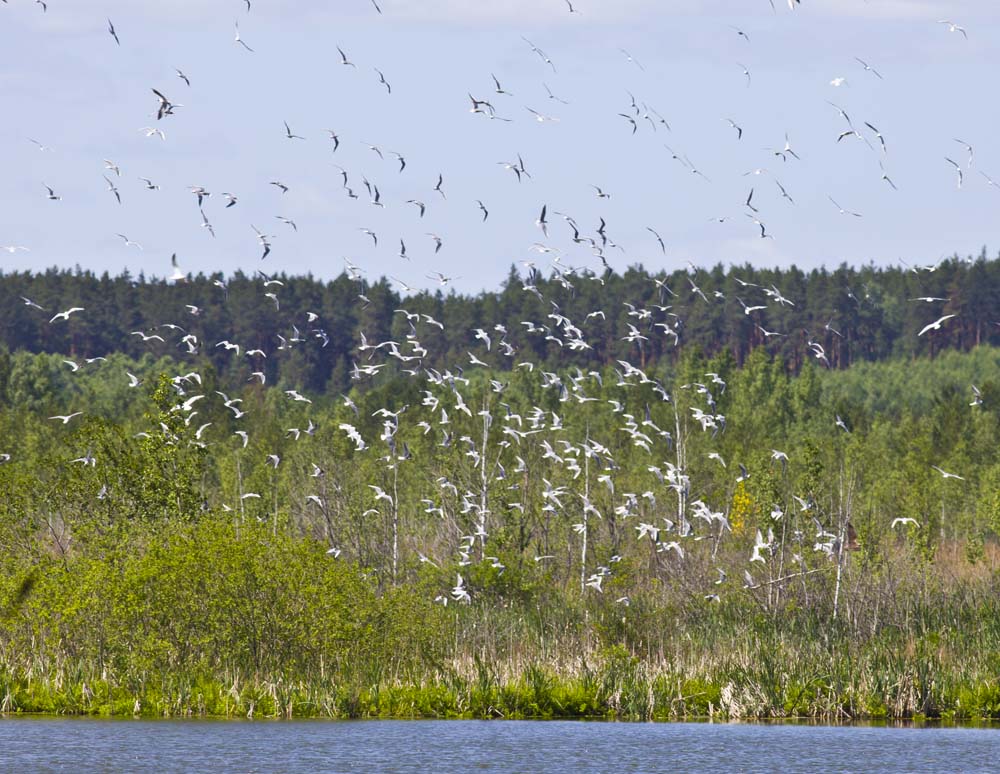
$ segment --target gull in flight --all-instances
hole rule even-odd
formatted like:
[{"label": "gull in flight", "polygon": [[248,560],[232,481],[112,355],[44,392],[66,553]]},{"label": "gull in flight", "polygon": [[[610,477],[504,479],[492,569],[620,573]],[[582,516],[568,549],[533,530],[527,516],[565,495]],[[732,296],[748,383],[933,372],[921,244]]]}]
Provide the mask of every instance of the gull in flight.
[{"label": "gull in flight", "polygon": [[176,254],[174,253],[171,258],[171,264],[174,270],[168,280],[176,282],[184,280],[187,276],[180,270]]},{"label": "gull in flight", "polygon": [[338,45],[337,50],[340,55],[341,59],[341,64],[345,66],[349,66],[353,67],[357,70],[357,66],[352,62],[348,60],[347,56],[342,49]]},{"label": "gull in flight", "polygon": [[965,478],[956,474],[948,472],[935,465],[931,465],[931,468],[935,470],[941,474],[944,479],[954,478],[958,480],[965,481]]},{"label": "gull in flight", "polygon": [[948,25],[948,31],[953,33],[956,32],[960,32],[965,38],[967,41],[968,37],[966,30],[964,28],[949,20],[940,20],[936,23]]},{"label": "gull in flight", "polygon": [[471,602],[471,598],[466,587],[465,588],[463,577],[459,574],[457,574],[457,582],[451,591],[451,597],[456,601],[460,601],[467,604]]},{"label": "gull in flight", "polygon": [[623,54],[627,61],[631,63],[636,65],[641,71],[645,71],[645,68],[636,60],[633,57],[626,49],[620,48],[619,51]]},{"label": "gull in flight", "polygon": [[862,214],[847,210],[846,210],[837,203],[832,197],[828,195],[829,200],[831,201],[838,210],[840,214],[845,215],[850,215],[858,218],[862,218]]},{"label": "gull in flight", "polygon": [[239,29],[238,20],[235,23],[235,42],[239,44],[249,52],[254,52],[254,50],[245,43],[241,38]]},{"label": "gull in flight", "polygon": [[139,250],[143,250],[142,245],[136,242],[131,240],[125,235],[120,233],[116,235],[123,240],[126,247],[135,247],[139,249]]},{"label": "gull in flight", "polygon": [[495,84],[495,93],[509,96],[513,96],[513,94],[503,89],[499,81],[495,75],[491,73],[491,77]]},{"label": "gull in flight", "polygon": [[529,40],[522,35],[522,39],[526,42],[532,50],[535,53],[547,64],[552,68],[553,72],[556,72],[556,68],[553,62],[545,53]]},{"label": "gull in flight", "polygon": [[146,334],[141,331],[134,331],[129,334],[141,337],[143,342],[147,342],[151,340],[157,340],[163,343],[164,339],[160,336],[156,334]]},{"label": "gull in flight", "polygon": [[119,192],[117,188],[111,180],[107,176],[103,176],[105,180],[108,185],[108,191],[114,194],[119,204],[121,204],[121,197]]},{"label": "gull in flight", "polygon": [[433,272],[435,273],[426,275],[428,279],[432,279],[437,281],[441,286],[445,286],[452,281],[461,278],[459,277],[451,277],[447,276],[440,272]]},{"label": "gull in flight", "polygon": [[201,214],[202,220],[201,226],[207,229],[213,238],[215,238],[215,234],[214,229],[208,219],[203,210],[199,210]]},{"label": "gull in flight", "polygon": [[774,182],[775,182],[780,191],[783,198],[788,200],[793,206],[795,203],[782,184],[776,178]]},{"label": "gull in flight", "polygon": [[[150,89],[152,91],[159,101],[159,105],[157,109],[157,120],[161,120],[166,115],[173,115],[173,112],[176,107],[182,107],[184,106],[172,103],[165,95],[156,89]],[[113,169],[115,167],[108,167],[109,169]]]},{"label": "gull in flight", "polygon": [[894,182],[890,178],[883,165],[880,160],[880,168],[882,173],[881,175],[881,179],[888,183],[894,190],[898,190],[898,189]]},{"label": "gull in flight", "polygon": [[548,85],[543,82],[543,86],[548,94],[549,99],[556,101],[564,105],[569,105],[570,103],[566,100],[556,96],[548,86]]},{"label": "gull in flight", "polygon": [[742,37],[749,44],[750,40],[746,33],[741,29],[733,25],[729,25],[731,29],[733,29],[739,37]]},{"label": "gull in flight", "polygon": [[972,167],[974,153],[973,146],[962,140],[957,138],[953,138],[955,142],[963,146],[966,150],[968,154],[968,169]]},{"label": "gull in flight", "polygon": [[881,80],[883,77],[880,73],[863,60],[855,56],[855,61],[862,65],[862,66],[866,72],[871,72]]},{"label": "gull in flight", "polygon": [[541,113],[525,105],[526,110],[531,113],[535,116],[535,120],[540,123],[549,122],[557,122],[560,120],[558,118],[552,117]]},{"label": "gull in flight", "polygon": [[949,157],[945,157],[945,160],[950,164],[955,167],[957,174],[957,188],[960,189],[962,188],[964,177],[963,171],[960,165]]},{"label": "gull in flight", "polygon": [[920,526],[916,519],[912,517],[897,517],[890,523],[890,528],[893,529],[900,524],[907,525],[912,525],[915,527],[919,528]]},{"label": "gull in flight", "polygon": [[57,415],[49,417],[50,420],[59,420],[65,425],[72,419],[77,416],[82,414],[82,411],[78,411],[68,415]]},{"label": "gull in flight", "polygon": [[81,307],[73,307],[65,311],[58,313],[50,319],[49,323],[52,323],[59,319],[63,320],[68,321],[69,317],[73,314],[80,311],[85,311],[85,309]]},{"label": "gull in flight", "polygon": [[547,205],[543,205],[539,218],[536,220],[535,225],[542,229],[543,233],[547,239],[548,235],[547,227],[548,223],[546,219]]},{"label": "gull in flight", "polygon": [[658,232],[652,228],[647,226],[646,230],[653,234],[661,248],[661,252],[665,255],[665,244],[662,238]]},{"label": "gull in flight", "polygon": [[747,87],[749,88],[751,84],[751,76],[750,72],[746,66],[742,64],[737,62],[737,63],[742,70],[743,74],[746,78],[747,82]]},{"label": "gull in flight", "polygon": [[931,330],[940,330],[943,323],[948,320],[956,316],[955,314],[948,314],[933,322],[925,326],[918,334],[919,337]]},{"label": "gull in flight", "polygon": [[887,153],[886,143],[883,136],[875,126],[870,123],[866,121],[865,126],[869,128],[873,132],[880,143],[882,150],[883,154]]}]

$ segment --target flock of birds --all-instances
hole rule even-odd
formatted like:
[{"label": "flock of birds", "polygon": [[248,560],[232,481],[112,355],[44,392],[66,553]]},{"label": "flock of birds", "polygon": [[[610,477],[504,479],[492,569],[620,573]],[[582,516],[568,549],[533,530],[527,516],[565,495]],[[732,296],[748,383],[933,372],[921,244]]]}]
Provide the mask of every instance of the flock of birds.
[{"label": "flock of birds", "polygon": [[[718,373],[707,373],[702,382],[672,387],[695,392],[701,402],[667,428],[653,419],[675,411],[672,390],[644,366],[625,358],[609,364],[630,400],[604,400],[591,394],[605,385],[599,371],[556,374],[518,355],[525,342],[538,336],[568,351],[591,350],[587,330],[592,321],[608,317],[601,308],[574,322],[540,288],[542,258],[555,285],[571,293],[580,282],[604,283],[616,250],[624,253],[603,216],[592,231],[574,217],[540,202],[534,224],[536,260],[526,261],[521,286],[549,307],[545,320],[522,320],[516,329],[499,322],[469,331],[468,360],[441,371],[425,366],[421,332],[445,325],[428,314],[398,308],[409,330],[401,340],[372,341],[360,330],[352,378],[362,388],[387,368],[420,382],[424,396],[420,407],[382,407],[375,414],[383,425],[378,438],[365,437],[353,421],[338,424],[359,454],[381,449],[391,471],[413,457],[406,434],[437,435],[441,447],[462,446],[482,487],[461,489],[444,475],[420,498],[425,513],[443,515],[447,508],[471,517],[474,530],[457,538],[454,559],[460,569],[479,560],[503,572],[501,559],[487,554],[490,531],[497,525],[497,488],[506,493],[505,511],[532,509],[577,518],[572,528],[582,541],[580,586],[599,594],[621,555],[598,560],[587,550],[587,534],[602,516],[590,479],[592,472],[617,516],[634,526],[636,539],[681,562],[698,540],[717,541],[731,529],[725,508],[715,509],[695,496],[683,445],[688,421],[713,439],[725,431],[726,421],[715,400],[728,386]],[[654,279],[659,305],[628,304],[628,321],[620,336],[639,353],[653,336],[683,344],[685,304],[738,303],[767,341],[787,334],[767,327],[768,310],[798,304],[779,289],[738,279],[742,295],[728,298],[718,290],[709,295],[699,287],[698,269],[690,264],[685,286],[669,287],[665,279]],[[325,347],[330,337],[318,312],[286,309],[288,332],[267,349],[251,348],[240,342],[202,340],[184,319],[129,333],[160,353],[176,346],[182,359],[220,348],[254,365],[251,379],[265,385],[264,361],[300,346]],[[200,401],[220,401],[237,422],[247,414],[239,397],[201,392],[202,374],[193,370],[173,377],[177,412],[194,431],[185,437],[165,425],[151,430],[173,443],[248,447],[249,431],[239,429],[233,439],[212,436],[212,422],[194,423]],[[647,455],[650,488],[638,494],[616,490],[616,439],[596,440],[574,422],[574,407],[602,402],[627,444]],[[357,200],[364,192],[372,208],[411,207],[416,218],[423,219],[432,202],[449,198],[442,172],[421,193],[399,202],[386,200],[373,178],[337,166],[343,196]],[[166,142],[169,126],[187,111],[176,91],[197,88],[196,79],[176,68],[176,87],[150,86],[151,125],[141,128],[146,137]],[[560,413],[536,406],[521,415],[504,400],[505,375],[514,370],[528,372],[565,407]],[[515,121],[514,97],[496,73],[485,73],[491,92],[466,94],[469,112],[479,121]],[[841,122],[835,142],[860,142],[877,156],[885,184],[896,189],[884,168],[889,142],[870,120],[856,122],[842,107],[831,102]],[[649,104],[631,95],[618,114],[627,133],[671,131],[669,121]],[[757,189],[769,175],[789,207],[796,203],[786,188],[764,168],[746,173],[753,182],[741,206],[760,239],[774,238],[763,221]],[[743,589],[759,589],[768,582],[754,578],[754,567],[767,565],[779,547],[774,528],[758,530],[742,576]],[[814,533],[799,532],[798,543],[831,558],[840,555],[847,533],[813,518]],[[216,233],[207,207],[220,198],[226,211],[239,207],[240,194],[191,185],[187,191],[210,238]],[[538,503],[519,500],[516,474],[527,472],[524,447],[539,451],[544,483]],[[552,239],[558,220],[576,249],[589,250],[599,262],[589,266],[571,266]],[[88,310],[76,305],[60,311],[23,296],[24,304],[53,325],[71,325]],[[496,402],[473,408],[467,400],[470,369],[483,369]],[[833,319],[808,339],[809,353],[827,366],[826,346],[840,334]],[[105,158],[103,176],[107,194],[122,204],[122,167]],[[532,179],[532,172],[519,152],[511,159],[494,162],[518,184]],[[381,162],[392,160],[399,176],[407,172],[406,156],[356,137]],[[283,281],[260,271],[260,292],[281,312]],[[960,188],[974,163],[973,146],[956,138],[966,155],[960,162],[946,156]],[[455,585],[437,598],[441,603],[471,601],[473,592],[458,568]],[[371,513],[399,508],[395,495],[371,483]],[[363,266],[345,258],[345,273],[358,284],[358,304],[368,305]],[[526,37],[523,55],[536,58],[544,72],[558,72],[554,60]],[[261,261],[270,259],[276,237],[251,224]],[[801,159],[786,133],[783,144],[771,150],[775,159],[791,165]],[[956,314],[940,314],[914,335],[933,335],[945,328]],[[232,44],[247,56],[257,55],[257,42],[244,40],[237,20]],[[275,128],[290,143],[306,142],[306,134],[282,120]],[[40,205],[64,202],[57,188],[39,181]],[[668,149],[672,158],[691,175],[705,177],[686,154]],[[394,240],[365,225],[356,227],[375,247]],[[435,257],[445,247],[446,236],[427,230],[428,251]],[[457,277],[432,268],[424,276],[444,289]],[[529,105],[521,106],[533,121],[544,124],[560,120]],[[188,278],[174,253],[168,280],[182,285]],[[392,96],[394,84],[376,67],[372,84]],[[97,356],[63,362],[74,373],[105,358]],[[66,427],[86,412],[84,408],[48,418]],[[469,217],[489,221],[492,209],[479,198]],[[645,227],[654,245],[666,257],[667,243],[656,227]],[[884,81],[884,74],[865,59],[854,58],[864,74]],[[305,428],[288,428],[289,437],[311,437],[318,428],[311,418]],[[656,507],[658,486],[676,495],[676,505]],[[345,138],[328,129],[328,149],[334,159]],[[359,69],[346,51],[337,47],[336,67]],[[802,514],[817,516],[817,505],[806,497],[795,497]],[[771,464],[785,470],[790,461],[786,452],[771,449]],[[324,511],[330,505],[320,493],[309,493],[303,500]],[[313,400],[295,389],[284,389],[287,400],[309,405]],[[940,309],[949,299],[928,296],[909,300]],[[299,231],[296,218],[282,213],[274,219],[292,232]],[[276,179],[261,181],[283,197],[291,185]],[[242,492],[228,510],[263,496],[258,492]],[[109,18],[106,31],[113,46],[123,44],[118,30]],[[406,241],[399,237],[398,259],[413,265]],[[480,438],[453,429],[461,422],[480,428]],[[745,129],[731,118],[723,119],[742,143]],[[132,389],[142,386],[143,380],[129,371],[121,375]],[[94,467],[98,462],[90,451],[71,462]],[[119,232],[124,247],[142,251],[144,245]],[[941,19],[948,31],[969,38],[963,26]],[[915,518],[893,520],[891,527],[920,527]],[[420,561],[439,565],[449,560],[419,552]],[[829,197],[840,215],[863,217]],[[725,470],[729,466],[717,450],[706,455]],[[550,104],[567,103],[543,83]],[[563,0],[568,14],[586,13],[571,0]],[[602,186],[591,185],[600,202],[612,197]],[[830,424],[846,434],[851,430],[839,415]],[[964,477],[933,466],[943,478],[964,481]],[[751,70],[739,64],[748,89],[754,84]],[[314,462],[308,476],[321,479],[326,471]],[[786,514],[776,505],[770,515],[777,526]],[[643,70],[641,63],[622,48],[627,64]],[[148,191],[160,190],[150,177],[139,178]],[[196,319],[203,310],[190,303],[185,314]],[[356,402],[344,395],[344,407],[358,415]],[[8,254],[30,250],[24,245],[5,245]],[[973,407],[983,405],[980,391],[973,385]],[[271,452],[265,462],[277,468],[283,460]],[[737,484],[750,476],[738,462]],[[728,574],[720,567],[717,586],[726,585]],[[105,485],[98,494],[101,499],[115,496]],[[369,0],[379,17],[389,11]],[[246,14],[254,12],[252,0],[243,0]],[[227,291],[225,279],[216,279],[220,294]],[[416,290],[395,278],[404,293]],[[793,556],[806,573],[802,552]],[[747,33],[734,27],[734,33],[749,42]],[[342,547],[332,546],[330,556],[339,557]],[[933,272],[937,266],[924,266],[914,272]],[[719,589],[704,596],[717,602]],[[49,147],[31,138],[43,153]],[[45,13],[50,4],[35,0]],[[793,10],[801,0],[787,0]]]}]

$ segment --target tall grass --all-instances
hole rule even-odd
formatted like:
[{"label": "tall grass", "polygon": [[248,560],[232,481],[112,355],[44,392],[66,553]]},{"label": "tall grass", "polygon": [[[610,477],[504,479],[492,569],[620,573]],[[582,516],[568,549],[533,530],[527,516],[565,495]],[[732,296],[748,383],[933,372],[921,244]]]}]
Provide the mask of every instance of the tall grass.
[{"label": "tall grass", "polygon": [[[42,562],[28,575],[8,572],[0,592],[0,712],[160,717],[246,717],[611,718],[636,720],[806,718],[825,719],[1000,718],[1000,608],[996,549],[989,544],[973,563],[962,545],[944,545],[932,561],[902,544],[877,554],[852,553],[845,562],[838,616],[834,616],[835,575],[824,570],[782,582],[770,590],[741,588],[738,581],[716,586],[713,566],[690,563],[665,582],[634,575],[624,598],[612,587],[582,594],[575,583],[528,586],[482,581],[470,606],[431,602],[444,576],[422,567],[405,587],[386,587],[367,569],[330,559],[320,544],[259,529],[208,519],[196,524],[175,525],[129,550]],[[719,601],[691,590],[719,588]]]}]

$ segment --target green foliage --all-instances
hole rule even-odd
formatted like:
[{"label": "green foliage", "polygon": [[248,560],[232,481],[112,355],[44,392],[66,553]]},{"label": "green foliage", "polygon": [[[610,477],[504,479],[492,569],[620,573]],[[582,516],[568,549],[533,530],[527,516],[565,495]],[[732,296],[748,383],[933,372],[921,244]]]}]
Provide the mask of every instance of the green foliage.
[{"label": "green foliage", "polygon": [[[522,368],[495,380],[471,368],[461,388],[469,413],[457,409],[453,390],[390,372],[351,392],[357,415],[339,399],[339,384],[307,406],[262,389],[233,365],[200,363],[201,384],[169,375],[190,367],[148,354],[133,360],[120,353],[72,373],[60,355],[0,352],[0,438],[12,461],[0,465],[0,705],[6,710],[107,714],[374,717],[829,717],[997,717],[1000,622],[995,596],[1000,510],[998,354],[983,346],[927,359],[889,360],[832,372],[757,348],[740,355],[690,347],[679,362],[648,362],[671,401],[645,383],[622,388],[612,367],[559,371],[565,394]],[[631,440],[608,401],[621,401],[649,438],[649,451]],[[305,355],[280,375],[290,389],[326,367]],[[818,546],[849,525],[857,538],[838,563]],[[692,409],[702,409],[709,389],[726,426],[703,430]],[[666,548],[681,514],[693,524],[682,556]],[[401,321],[375,309],[366,324],[402,339]],[[380,408],[404,412],[390,448]],[[749,563],[757,531],[773,537],[774,550]],[[247,414],[238,421],[213,390],[221,385]],[[690,476],[687,491],[665,480],[670,462]],[[639,523],[663,529],[659,542],[635,539]],[[89,409],[67,425],[47,418],[80,405]],[[352,423],[369,445],[360,451],[339,427]],[[450,309],[479,323],[474,306],[452,298]],[[459,574],[472,603],[460,604],[452,593]],[[720,516],[712,522],[694,515],[695,500]],[[448,422],[424,400],[429,394],[448,408]],[[971,383],[980,386],[984,403],[971,406]],[[444,299],[418,300],[438,315]],[[463,357],[466,343],[442,341]],[[605,355],[622,354],[610,335]],[[945,480],[931,465],[963,476]],[[130,389],[125,370],[144,380]],[[581,583],[600,576],[602,591]],[[750,478],[735,482],[740,462]],[[225,385],[239,372],[238,391]]]}]

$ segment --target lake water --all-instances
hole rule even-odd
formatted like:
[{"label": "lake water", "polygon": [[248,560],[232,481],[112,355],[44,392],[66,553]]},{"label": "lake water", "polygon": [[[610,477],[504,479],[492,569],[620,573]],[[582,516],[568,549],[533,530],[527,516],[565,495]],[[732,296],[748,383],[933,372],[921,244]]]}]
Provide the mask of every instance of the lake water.
[{"label": "lake water", "polygon": [[182,772],[556,772],[751,772],[994,772],[1000,770],[1000,729],[968,728],[907,728],[729,724],[640,724],[585,722],[424,721],[302,722],[152,721],[0,718],[0,772],[108,772],[131,771]]}]

